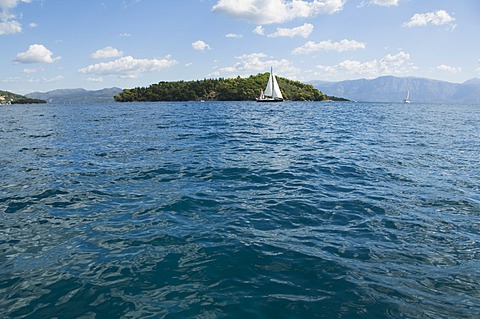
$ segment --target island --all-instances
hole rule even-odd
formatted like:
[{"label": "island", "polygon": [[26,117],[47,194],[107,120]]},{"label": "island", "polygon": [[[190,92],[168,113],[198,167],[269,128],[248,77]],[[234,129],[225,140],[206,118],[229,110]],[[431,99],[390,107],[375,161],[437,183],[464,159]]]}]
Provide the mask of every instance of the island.
[{"label": "island", "polygon": [[[145,102],[170,101],[254,101],[259,95],[261,90],[266,84],[269,77],[269,73],[265,73],[243,78],[239,77],[233,78],[208,79],[192,81],[177,81],[167,82],[165,81],[150,85],[149,87],[139,87],[131,89],[125,89],[114,97],[115,101],[120,102],[132,102],[136,101]],[[281,88],[284,99],[294,101],[348,101],[345,99],[328,96],[324,94],[312,85],[299,82],[280,77],[276,77]]]},{"label": "island", "polygon": [[25,96],[5,91],[0,90],[0,104],[6,105],[11,104],[40,104],[47,103],[46,101],[38,99],[30,98],[29,98]]}]

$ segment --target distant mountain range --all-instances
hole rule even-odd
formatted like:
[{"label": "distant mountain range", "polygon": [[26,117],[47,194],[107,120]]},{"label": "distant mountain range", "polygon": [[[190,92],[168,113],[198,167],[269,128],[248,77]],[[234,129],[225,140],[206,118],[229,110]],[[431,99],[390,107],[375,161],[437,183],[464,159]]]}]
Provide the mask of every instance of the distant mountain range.
[{"label": "distant mountain range", "polygon": [[30,93],[25,95],[26,97],[44,100],[50,103],[68,104],[73,103],[101,103],[114,102],[114,96],[123,90],[119,88],[105,88],[105,89],[93,91],[89,90],[81,89],[59,89],[47,92],[38,92]]},{"label": "distant mountain range", "polygon": [[403,78],[391,76],[384,76],[374,79],[369,79],[349,80],[337,82],[328,82],[316,81],[308,82],[316,88],[328,95],[343,97],[352,100],[370,102],[401,102],[407,96],[407,92],[410,91],[410,100],[414,103],[480,103],[480,79],[476,78],[462,83],[453,83],[442,81],[420,78],[409,77]]},{"label": "distant mountain range", "polygon": [[[308,82],[326,95],[344,98],[361,102],[402,102],[406,96],[408,91],[410,92],[410,99],[412,103],[480,103],[480,78],[475,78],[463,83],[454,83],[423,78],[406,77],[383,76],[373,79],[368,79],[348,80],[337,82],[314,81]],[[122,92],[122,89],[114,87],[93,91],[82,89],[59,89],[43,93],[37,92],[24,95],[29,98],[44,100],[50,103],[60,103],[64,104],[75,103],[101,103],[114,102],[114,96]]]}]

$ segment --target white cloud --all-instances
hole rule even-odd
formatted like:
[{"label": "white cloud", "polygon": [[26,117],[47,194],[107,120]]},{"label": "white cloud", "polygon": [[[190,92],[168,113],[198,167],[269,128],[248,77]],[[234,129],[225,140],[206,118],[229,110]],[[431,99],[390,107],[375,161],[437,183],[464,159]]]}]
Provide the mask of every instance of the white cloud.
[{"label": "white cloud", "polygon": [[116,49],[110,46],[108,46],[106,47],[98,50],[91,55],[92,58],[95,59],[114,58],[123,56],[123,52]]},{"label": "white cloud", "polygon": [[24,68],[22,72],[26,74],[31,74],[36,73],[42,71],[43,71],[43,69],[33,68]]},{"label": "white cloud", "polygon": [[22,27],[20,23],[17,21],[13,20],[11,21],[1,22],[0,25],[0,35],[2,35],[13,34],[22,32]]},{"label": "white cloud", "polygon": [[169,56],[162,59],[136,59],[131,56],[126,56],[113,61],[94,64],[86,67],[79,70],[79,73],[101,75],[116,75],[125,78],[136,78],[147,72],[161,71],[162,70],[174,66],[178,62]]},{"label": "white cloud", "polygon": [[224,14],[233,18],[245,20],[251,23],[258,24],[264,24],[283,23],[298,18],[307,18],[316,16],[319,14],[331,14],[342,10],[346,0],[315,0],[311,1],[297,0],[245,0],[241,1],[235,0],[219,0],[215,6],[213,6],[212,11]]},{"label": "white cloud", "polygon": [[277,31],[272,34],[268,35],[270,37],[300,37],[307,38],[313,31],[314,27],[312,24],[306,23],[304,25],[292,28],[291,29],[287,28],[277,28]]},{"label": "white cloud", "polygon": [[32,1],[30,0],[0,0],[0,35],[13,34],[22,32],[22,27],[20,23],[16,19],[16,15],[12,11],[20,2],[29,3]]},{"label": "white cloud", "polygon": [[230,34],[226,34],[225,37],[228,38],[243,38],[243,35],[239,34],[229,33]]},{"label": "white cloud", "polygon": [[98,82],[102,82],[105,80],[101,77],[91,77],[87,79],[87,81],[91,82],[100,83]]},{"label": "white cloud", "polygon": [[208,44],[201,40],[195,41],[197,42],[192,43],[192,46],[194,50],[201,51],[210,50],[211,48]]},{"label": "white cloud", "polygon": [[30,0],[0,0],[0,19],[4,20],[11,19],[15,17],[10,11],[16,7],[20,2],[29,3],[32,1]]},{"label": "white cloud", "polygon": [[129,33],[122,33],[118,35],[121,37],[129,37],[132,35]]},{"label": "white cloud", "polygon": [[416,14],[411,17],[409,21],[402,24],[403,27],[411,27],[426,26],[429,24],[437,25],[438,26],[442,25],[451,24],[456,20],[451,16],[444,10],[437,10],[439,11],[422,14]]},{"label": "white cloud", "polygon": [[30,45],[28,50],[24,52],[18,53],[14,61],[20,63],[52,63],[61,59],[61,57],[52,57],[53,53],[49,50],[43,45],[39,44]]},{"label": "white cloud", "polygon": [[253,31],[254,34],[261,35],[265,35],[265,30],[263,26],[257,26]]},{"label": "white cloud", "polygon": [[322,73],[318,75],[324,76],[329,75],[331,76],[341,73],[353,74],[360,76],[372,77],[391,74],[404,74],[416,69],[416,67],[408,63],[410,56],[408,53],[400,52],[394,55],[390,54],[387,55],[380,60],[375,60],[363,62],[352,60],[346,60],[334,66],[328,66],[318,65],[317,67]]},{"label": "white cloud", "polygon": [[365,43],[359,42],[355,40],[350,40],[344,39],[338,42],[333,42],[330,40],[326,41],[322,41],[318,43],[312,42],[314,41],[309,41],[301,47],[296,48],[291,52],[294,54],[308,54],[320,51],[332,51],[341,52],[360,49],[364,49],[366,47]]},{"label": "white cloud", "polygon": [[454,67],[442,64],[436,67],[436,70],[443,71],[450,73],[458,73],[462,71],[462,68],[460,67]]},{"label": "white cloud", "polygon": [[65,79],[64,76],[60,75],[57,76],[52,78],[43,78],[34,80],[34,82],[51,83],[63,81]]},{"label": "white cloud", "polygon": [[0,82],[5,83],[13,83],[20,82],[21,80],[21,78],[17,76],[13,77],[4,78],[0,79]]},{"label": "white cloud", "polygon": [[235,57],[238,61],[235,65],[221,68],[214,73],[209,75],[219,76],[221,74],[229,74],[247,76],[253,73],[261,73],[269,71],[271,66],[274,68],[277,74],[281,74],[281,76],[288,77],[294,79],[299,72],[288,59],[268,59],[267,55],[263,53],[253,53]]},{"label": "white cloud", "polygon": [[371,0],[370,3],[370,4],[382,6],[398,6],[399,2],[399,0]]},{"label": "white cloud", "polygon": [[40,78],[36,78],[31,76],[26,78],[19,77],[9,78],[2,81],[2,82],[17,83],[23,83],[21,82],[28,83],[51,83],[63,81],[65,79],[63,75],[59,75],[52,78],[46,78],[44,77]]}]

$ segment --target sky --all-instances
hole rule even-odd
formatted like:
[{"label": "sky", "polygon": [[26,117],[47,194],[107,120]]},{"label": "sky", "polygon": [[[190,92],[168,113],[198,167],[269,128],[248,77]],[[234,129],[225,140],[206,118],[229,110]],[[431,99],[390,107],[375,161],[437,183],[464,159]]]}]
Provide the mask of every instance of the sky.
[{"label": "sky", "polygon": [[460,83],[480,76],[480,0],[170,0],[0,0],[0,89],[22,94],[38,91],[44,92],[56,89],[79,88],[94,90],[110,87],[130,88],[147,86],[161,81],[196,80],[215,78],[245,77],[269,71],[272,66],[278,76],[300,81],[337,81],[384,76],[419,77]]}]

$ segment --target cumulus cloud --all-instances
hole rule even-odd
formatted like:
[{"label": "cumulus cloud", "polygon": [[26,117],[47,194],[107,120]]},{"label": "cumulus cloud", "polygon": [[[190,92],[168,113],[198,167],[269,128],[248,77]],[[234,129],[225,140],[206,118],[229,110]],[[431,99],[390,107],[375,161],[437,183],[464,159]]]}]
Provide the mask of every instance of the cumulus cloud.
[{"label": "cumulus cloud", "polygon": [[355,40],[350,40],[344,39],[338,42],[332,42],[331,40],[323,41],[316,43],[312,41],[308,41],[307,43],[300,47],[294,49],[291,53],[296,55],[303,54],[310,54],[315,52],[324,51],[332,51],[341,52],[355,50],[359,49],[363,49],[366,47],[365,43],[359,42]]},{"label": "cumulus cloud", "polygon": [[462,68],[460,67],[455,67],[442,64],[436,67],[437,70],[446,72],[451,73],[458,73],[462,71]]},{"label": "cumulus cloud", "polygon": [[30,0],[0,0],[0,19],[5,20],[14,18],[16,16],[10,11],[13,10],[20,2],[29,3],[32,1]]},{"label": "cumulus cloud", "polygon": [[456,20],[451,16],[444,10],[437,10],[439,11],[422,14],[416,14],[410,18],[410,20],[402,24],[403,27],[411,27],[426,26],[429,24],[437,25],[438,26],[442,25],[451,24]]},{"label": "cumulus cloud", "polygon": [[61,59],[61,57],[52,57],[53,53],[49,50],[43,45],[39,44],[34,44],[29,46],[28,50],[24,52],[18,53],[14,61],[18,63],[52,63]]},{"label": "cumulus cloud", "polygon": [[192,46],[194,50],[201,51],[210,50],[211,48],[208,44],[201,40],[199,40],[197,41],[192,43]]},{"label": "cumulus cloud", "polygon": [[28,3],[32,0],[0,0],[0,35],[13,34],[22,32],[22,26],[16,19],[16,14],[13,13],[14,8],[21,2]]},{"label": "cumulus cloud", "polygon": [[271,66],[275,69],[277,74],[294,79],[299,72],[299,70],[293,66],[291,61],[284,59],[277,59],[269,58],[265,53],[254,53],[234,57],[237,61],[234,65],[221,68],[216,72],[209,75],[218,76],[222,74],[238,75],[247,76],[253,73],[261,73],[269,71]]},{"label": "cumulus cloud", "polygon": [[253,31],[254,34],[261,35],[265,35],[265,30],[263,26],[257,26]]},{"label": "cumulus cloud", "polygon": [[306,23],[304,25],[292,28],[277,28],[277,31],[267,36],[272,37],[300,37],[307,38],[313,31],[314,27],[312,24]]},{"label": "cumulus cloud", "polygon": [[338,12],[342,10],[346,0],[315,0],[311,1],[297,0],[245,0],[241,1],[235,0],[220,0],[213,6],[212,11],[223,14],[236,19],[246,20],[251,23],[263,25],[264,24],[283,23],[298,18],[307,18],[316,16],[319,14],[330,14]]},{"label": "cumulus cloud", "polygon": [[13,21],[0,22],[0,35],[13,34],[22,32],[22,28],[21,24],[17,21],[11,20]]},{"label": "cumulus cloud", "polygon": [[79,70],[80,73],[89,74],[93,74],[98,76],[103,75],[116,75],[125,78],[136,78],[147,72],[161,71],[162,70],[174,66],[178,62],[169,56],[162,59],[137,59],[131,56],[126,56],[113,61],[94,64],[86,67]]},{"label": "cumulus cloud", "polygon": [[328,75],[336,75],[340,73],[354,74],[354,75],[370,77],[391,74],[405,74],[417,68],[408,62],[410,55],[404,52],[399,52],[397,55],[389,54],[379,60],[375,60],[363,62],[352,60],[346,60],[334,66],[328,66],[318,65],[317,69],[321,71],[323,76]]},{"label": "cumulus cloud", "polygon": [[95,59],[114,58],[123,56],[123,52],[116,49],[110,46],[108,46],[106,47],[98,50],[91,55],[92,58]]}]

